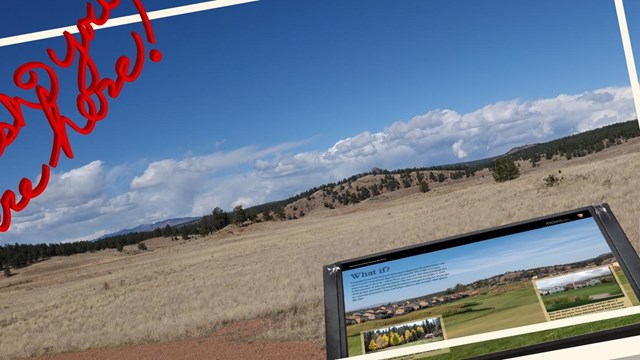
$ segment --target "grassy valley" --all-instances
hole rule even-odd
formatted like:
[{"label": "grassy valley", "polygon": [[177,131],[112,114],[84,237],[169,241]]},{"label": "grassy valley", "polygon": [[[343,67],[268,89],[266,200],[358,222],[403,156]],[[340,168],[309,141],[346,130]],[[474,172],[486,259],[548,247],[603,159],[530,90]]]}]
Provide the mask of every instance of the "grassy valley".
[{"label": "grassy valley", "polygon": [[[122,252],[112,249],[56,257],[14,270],[13,277],[0,277],[0,358],[6,358],[171,340],[208,334],[230,322],[259,318],[266,319],[268,326],[258,337],[276,341],[298,339],[324,342],[321,266],[336,261],[423,242],[592,204],[608,201],[636,250],[640,250],[640,204],[635,195],[640,187],[640,139],[636,138],[588,155],[568,159],[558,156],[544,157],[533,167],[530,161],[520,159],[520,178],[497,184],[488,170],[477,171],[474,176],[433,184],[429,192],[421,192],[417,185],[388,192],[358,202],[330,209],[319,200],[296,199],[298,209],[310,206],[305,216],[294,221],[269,221],[238,227],[231,225],[223,230],[205,236],[193,234],[190,240],[157,237],[145,241],[148,250],[140,250],[135,244],[125,246]],[[351,183],[352,187],[385,176],[368,174]],[[563,179],[549,187],[544,181],[551,173]],[[488,299],[480,300],[476,310],[491,307]],[[474,313],[456,315],[462,318]]]}]

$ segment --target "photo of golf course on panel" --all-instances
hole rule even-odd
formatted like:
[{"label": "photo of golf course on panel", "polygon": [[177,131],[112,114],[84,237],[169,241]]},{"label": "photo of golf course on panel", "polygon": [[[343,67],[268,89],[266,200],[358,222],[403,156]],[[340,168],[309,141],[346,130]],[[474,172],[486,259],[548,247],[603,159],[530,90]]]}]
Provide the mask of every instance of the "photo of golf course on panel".
[{"label": "photo of golf course on panel", "polygon": [[[346,270],[342,274],[345,304],[345,317],[348,351],[349,356],[360,355],[399,345],[410,346],[425,342],[425,337],[413,336],[412,329],[402,329],[411,341],[391,344],[389,329],[415,326],[426,319],[439,317],[446,332],[446,339],[451,339],[546,322],[562,318],[638,305],[638,299],[594,220],[589,217],[581,219],[483,241]],[[640,319],[636,314],[624,318],[562,328],[541,335],[531,334],[479,343],[469,349],[468,345],[448,348],[446,353],[421,354],[414,359],[455,358],[468,351],[476,355],[513,348],[525,343],[536,343],[594,331],[603,328],[618,326],[620,322],[637,323]]]},{"label": "photo of golf course on panel", "polygon": [[[398,348],[410,345],[414,345],[425,344],[443,340],[446,338],[444,328],[440,317],[434,317],[426,319],[382,328],[361,333],[363,352],[367,354],[379,351]],[[441,353],[441,351],[432,353],[434,354]]]}]

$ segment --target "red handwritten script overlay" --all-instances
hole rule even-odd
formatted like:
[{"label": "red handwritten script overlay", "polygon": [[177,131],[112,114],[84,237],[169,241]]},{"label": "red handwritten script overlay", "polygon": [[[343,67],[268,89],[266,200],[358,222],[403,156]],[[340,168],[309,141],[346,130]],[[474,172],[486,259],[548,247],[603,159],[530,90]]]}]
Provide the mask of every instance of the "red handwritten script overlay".
[{"label": "red handwritten script overlay", "polygon": [[[111,11],[119,6],[121,0],[96,0],[100,8],[100,15],[96,16],[96,10],[91,3],[87,3],[86,16],[77,21],[80,40],[68,32],[64,33],[66,44],[66,52],[61,59],[52,48],[47,49],[48,56],[57,67],[68,68],[74,63],[74,58],[78,60],[78,93],[76,104],[79,114],[86,120],[82,126],[60,113],[57,102],[59,93],[58,77],[53,67],[36,61],[23,64],[14,73],[14,82],[20,89],[35,92],[36,101],[30,101],[18,96],[12,97],[0,92],[0,103],[9,111],[14,123],[0,122],[0,157],[4,151],[17,137],[25,122],[22,110],[26,107],[42,111],[54,133],[51,154],[48,164],[42,164],[41,176],[35,188],[30,178],[22,178],[19,183],[18,190],[21,197],[17,202],[16,194],[10,190],[5,190],[0,200],[2,214],[0,225],[0,232],[8,231],[11,223],[11,211],[21,212],[32,199],[43,193],[49,181],[51,168],[57,167],[61,150],[69,159],[74,157],[67,133],[67,126],[85,136],[92,132],[97,122],[103,120],[108,112],[108,103],[107,96],[114,99],[118,97],[125,83],[133,82],[139,77],[144,64],[146,52],[142,37],[136,32],[131,33],[136,49],[136,56],[133,60],[126,56],[120,56],[115,63],[115,78],[101,78],[97,67],[90,54],[90,47],[95,35],[93,26],[104,25],[109,19]],[[132,0],[140,15],[144,26],[147,41],[151,44],[156,43],[152,27],[146,12],[140,0]],[[160,51],[153,49],[149,51],[149,58],[154,62],[161,61],[162,55]]]}]

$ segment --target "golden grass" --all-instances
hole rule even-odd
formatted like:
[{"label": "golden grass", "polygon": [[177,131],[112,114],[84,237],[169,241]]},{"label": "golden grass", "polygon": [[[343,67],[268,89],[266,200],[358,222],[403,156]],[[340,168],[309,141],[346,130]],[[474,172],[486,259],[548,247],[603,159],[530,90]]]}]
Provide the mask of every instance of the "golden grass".
[{"label": "golden grass", "polygon": [[[333,210],[321,208],[296,221],[263,223],[240,229],[187,242],[158,239],[147,241],[148,252],[125,254],[112,250],[52,259],[18,271],[16,276],[0,279],[0,359],[39,354],[176,339],[207,334],[226,322],[267,316],[269,327],[263,336],[272,339],[311,339],[322,343],[324,339],[321,266],[336,261],[476,230],[601,202],[609,203],[636,249],[640,248],[638,221],[640,206],[638,201],[640,160],[640,140],[633,141],[586,158],[544,162],[542,167],[528,170],[516,180],[497,185],[489,174],[423,194],[414,189],[388,194],[375,201],[366,201],[356,206]],[[543,178],[560,170],[564,179],[559,185],[550,188],[544,187]],[[523,170],[531,165],[523,164]]]}]

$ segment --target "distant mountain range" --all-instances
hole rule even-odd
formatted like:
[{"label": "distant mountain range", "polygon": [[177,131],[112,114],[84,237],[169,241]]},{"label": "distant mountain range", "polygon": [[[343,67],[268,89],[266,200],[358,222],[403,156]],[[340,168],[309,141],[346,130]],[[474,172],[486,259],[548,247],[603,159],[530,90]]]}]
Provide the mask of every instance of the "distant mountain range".
[{"label": "distant mountain range", "polygon": [[125,235],[130,233],[152,231],[159,227],[161,229],[165,228],[167,224],[172,227],[189,223],[194,221],[198,221],[201,217],[185,217],[181,218],[176,218],[164,220],[149,224],[145,224],[139,225],[133,228],[127,229],[123,229],[116,232],[104,235],[96,240],[98,240],[114,236]]}]

